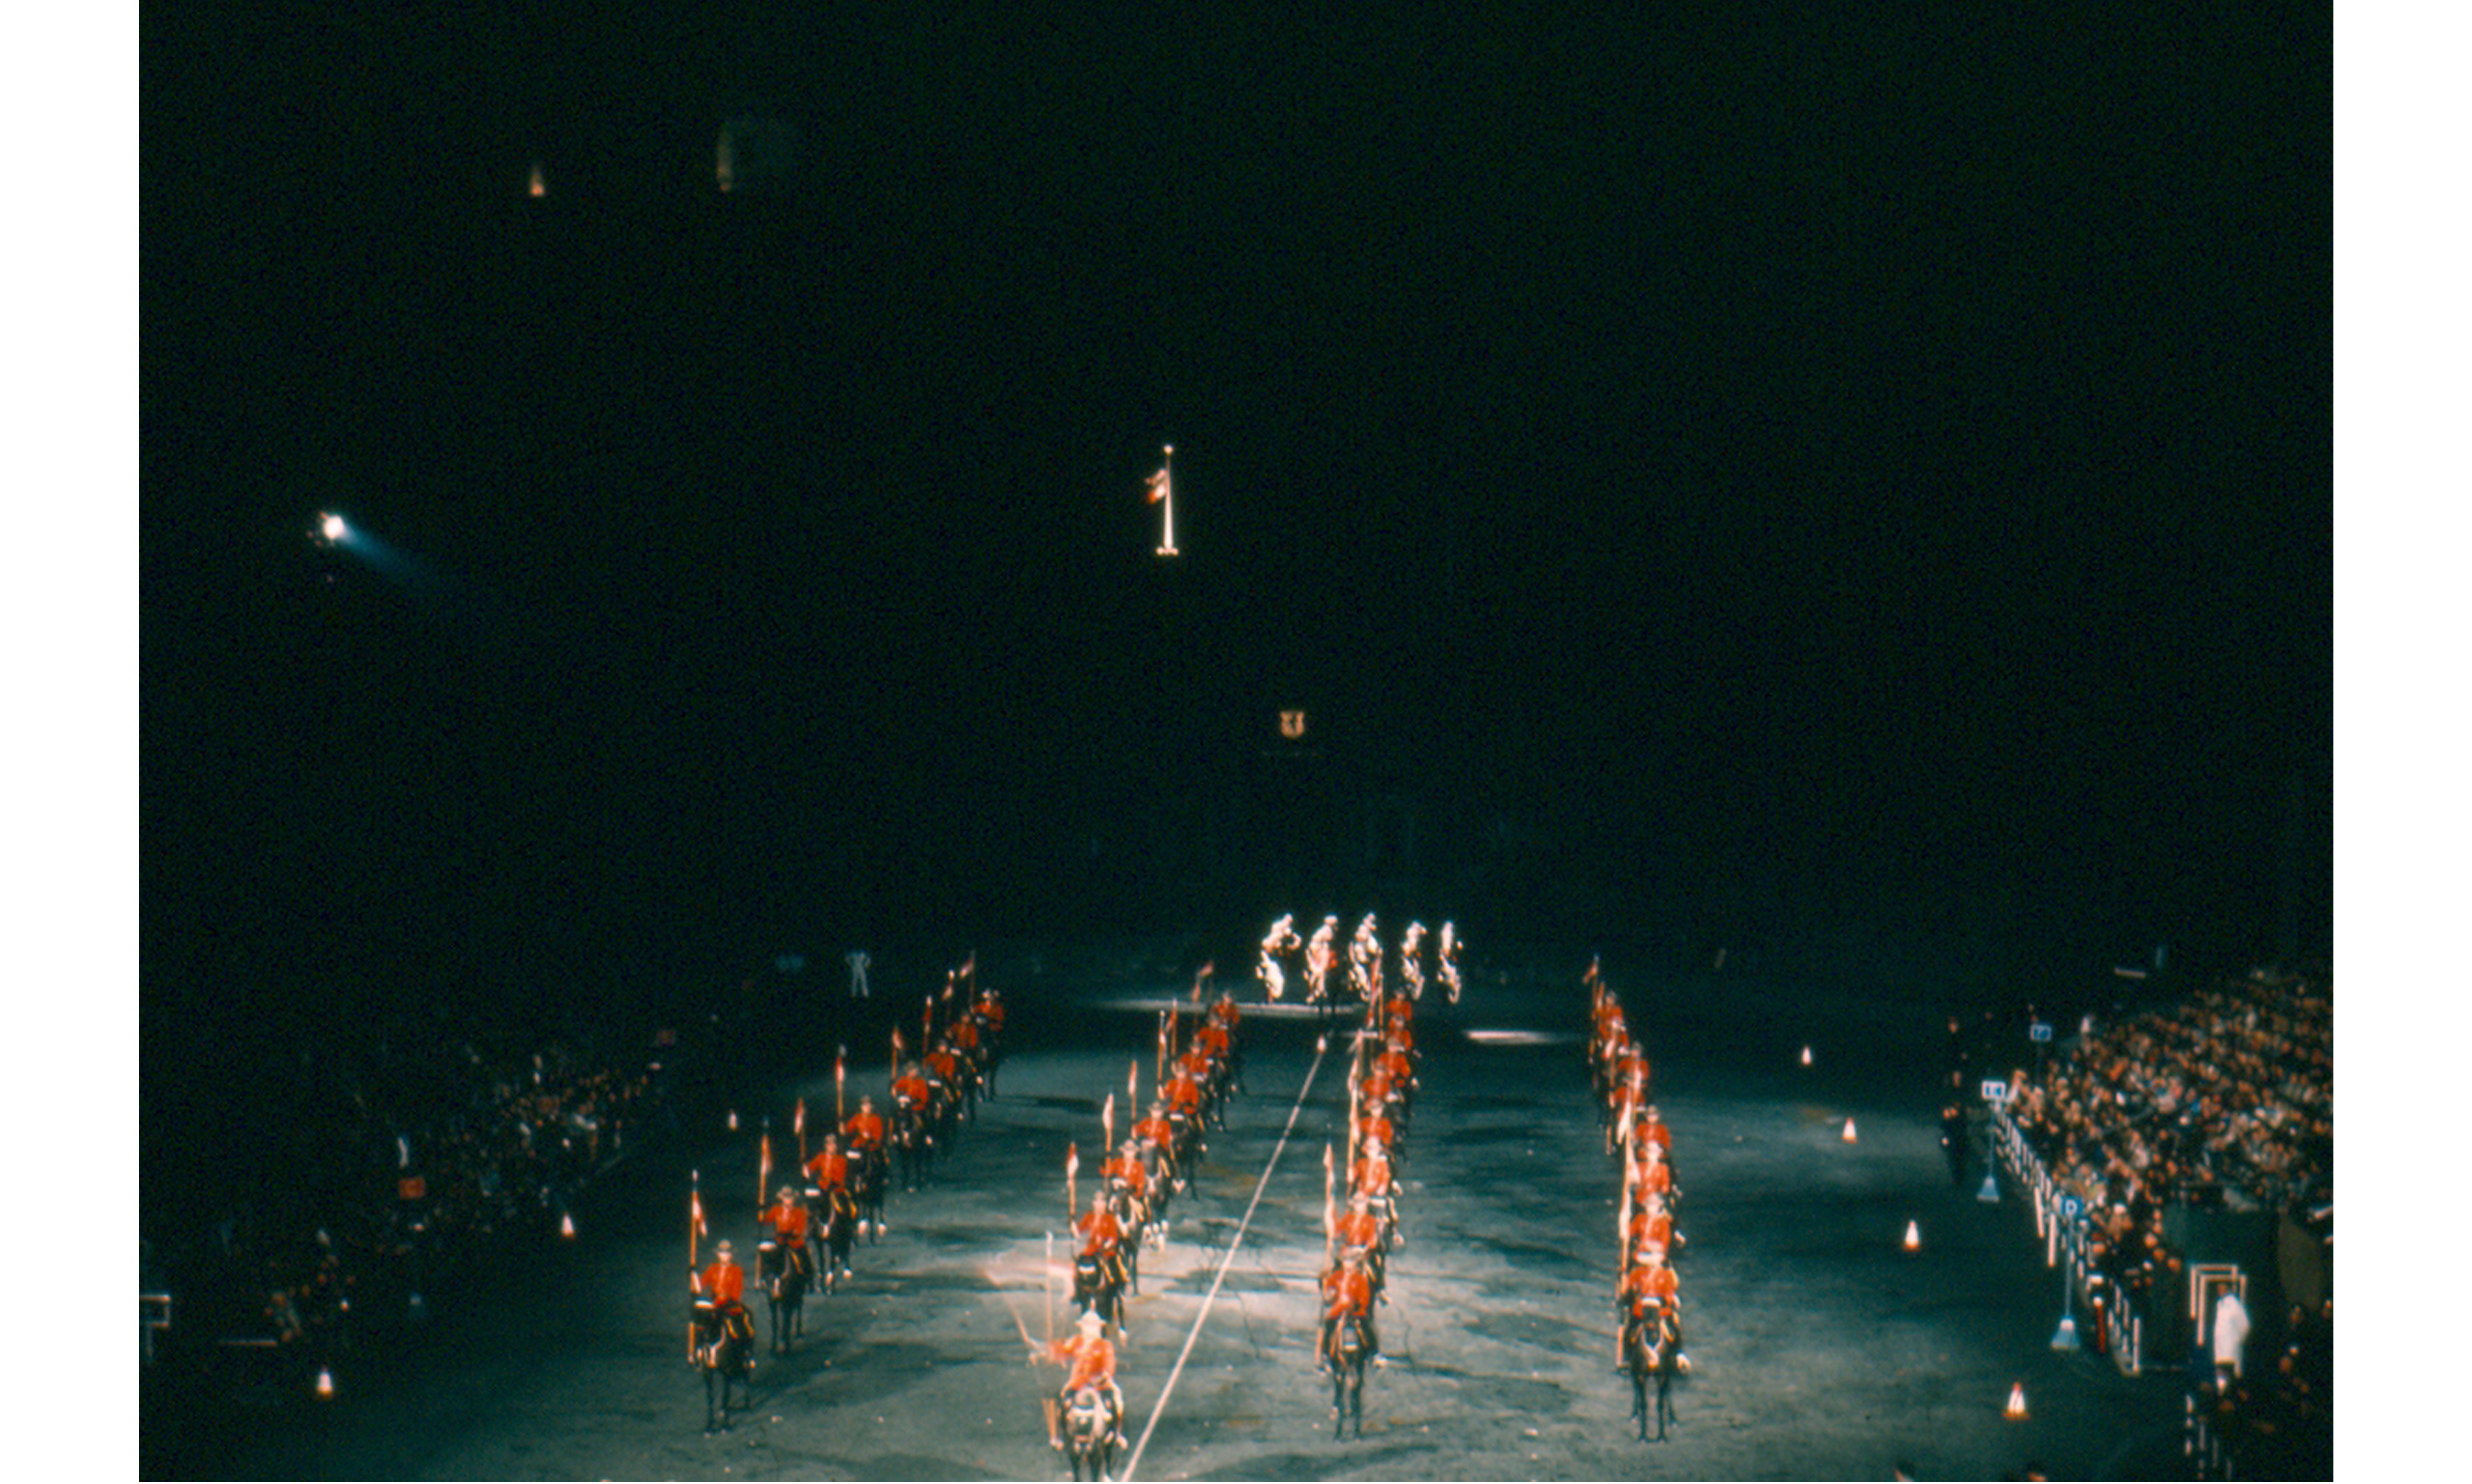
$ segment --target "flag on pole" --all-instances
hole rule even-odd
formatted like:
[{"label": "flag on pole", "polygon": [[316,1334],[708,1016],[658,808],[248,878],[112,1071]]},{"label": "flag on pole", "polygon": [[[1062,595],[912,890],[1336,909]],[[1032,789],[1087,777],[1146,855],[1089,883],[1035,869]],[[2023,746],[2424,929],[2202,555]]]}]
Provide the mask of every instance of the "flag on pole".
[{"label": "flag on pole", "polygon": [[1168,467],[1163,466],[1147,479],[1148,503],[1160,503],[1168,497],[1170,486],[1170,473]]}]

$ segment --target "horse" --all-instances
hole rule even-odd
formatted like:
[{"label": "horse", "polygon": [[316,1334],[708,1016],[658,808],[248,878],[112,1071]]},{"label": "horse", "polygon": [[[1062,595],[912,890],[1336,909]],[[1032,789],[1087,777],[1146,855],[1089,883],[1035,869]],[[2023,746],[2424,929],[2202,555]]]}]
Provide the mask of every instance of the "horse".
[{"label": "horse", "polygon": [[794,1340],[803,1335],[803,1300],[814,1279],[812,1256],[805,1245],[789,1245],[768,1240],[759,1245],[759,1279],[767,1294],[772,1354],[787,1354]]},{"label": "horse", "polygon": [[1648,1441],[1652,1412],[1649,1389],[1652,1377],[1654,1384],[1653,1410],[1656,1442],[1666,1441],[1669,1423],[1679,1419],[1669,1397],[1680,1351],[1678,1327],[1670,1309],[1657,1308],[1636,1313],[1625,1326],[1623,1344],[1626,1370],[1633,1388],[1632,1418],[1637,1420],[1639,1441]]},{"label": "horse", "polygon": [[850,1275],[848,1258],[853,1246],[858,1219],[858,1201],[844,1186],[836,1185],[824,1191],[811,1190],[809,1198],[815,1209],[815,1226],[824,1244],[821,1284],[828,1298],[836,1291],[840,1282]]},{"label": "horse", "polygon": [[1331,1364],[1333,1385],[1334,1440],[1342,1438],[1352,1421],[1357,1438],[1362,1438],[1362,1393],[1368,1353],[1362,1316],[1352,1313],[1343,1314],[1334,1332]]},{"label": "horse", "polygon": [[754,1343],[751,1319],[741,1307],[733,1311],[725,1325],[709,1300],[699,1300],[696,1305],[698,1342],[694,1359],[703,1375],[707,1404],[706,1434],[729,1430],[729,1389],[734,1382],[741,1389],[741,1409],[751,1406],[752,1352]]},{"label": "horse", "polygon": [[866,1228],[870,1245],[876,1244],[883,1229],[883,1213],[887,1183],[887,1155],[881,1147],[868,1149],[858,1164],[854,1175],[855,1192],[861,1223]]},{"label": "horse", "polygon": [[1124,1331],[1124,1284],[1098,1256],[1090,1254],[1076,1255],[1073,1298],[1077,1309],[1097,1312],[1122,1334]]},{"label": "horse", "polygon": [[1072,1392],[1065,1400],[1062,1414],[1062,1439],[1075,1480],[1082,1480],[1085,1464],[1091,1480],[1106,1480],[1113,1451],[1113,1431],[1105,1396],[1095,1386],[1083,1386]]},{"label": "horse", "polygon": [[925,1184],[932,1156],[932,1141],[925,1117],[915,1105],[897,1107],[892,1123],[891,1142],[899,1163],[904,1191],[916,1191]]}]

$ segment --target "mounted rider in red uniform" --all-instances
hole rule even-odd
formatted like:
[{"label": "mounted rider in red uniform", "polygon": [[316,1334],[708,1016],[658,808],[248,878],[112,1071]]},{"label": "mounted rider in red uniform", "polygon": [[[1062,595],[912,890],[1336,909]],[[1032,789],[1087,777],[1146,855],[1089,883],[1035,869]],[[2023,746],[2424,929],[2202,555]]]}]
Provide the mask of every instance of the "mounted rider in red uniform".
[{"label": "mounted rider in red uniform", "polygon": [[700,1274],[692,1275],[692,1289],[701,1301],[711,1304],[710,1327],[703,1338],[708,1345],[726,1337],[752,1344],[754,1336],[753,1321],[744,1303],[746,1276],[742,1267],[735,1261],[731,1243],[725,1238],[716,1245],[713,1259]]},{"label": "mounted rider in red uniform", "polygon": [[[1094,1311],[1085,1311],[1080,1318],[1077,1333],[1043,1348],[1034,1345],[1030,1353],[1034,1359],[1043,1358],[1067,1367],[1068,1376],[1060,1390],[1061,1403],[1069,1409],[1075,1393],[1085,1387],[1096,1389],[1105,1402],[1111,1444],[1122,1448],[1123,1395],[1115,1380],[1116,1350],[1105,1335],[1105,1319]],[[1054,1447],[1062,1448],[1061,1438],[1054,1440]]]},{"label": "mounted rider in red uniform", "polygon": [[1344,1249],[1341,1262],[1325,1273],[1322,1280],[1323,1311],[1319,1344],[1320,1369],[1331,1370],[1338,1359],[1336,1349],[1338,1331],[1343,1317],[1353,1315],[1359,1321],[1367,1355],[1378,1362],[1380,1348],[1373,1311],[1377,1297],[1366,1265],[1366,1249],[1352,1246]]}]

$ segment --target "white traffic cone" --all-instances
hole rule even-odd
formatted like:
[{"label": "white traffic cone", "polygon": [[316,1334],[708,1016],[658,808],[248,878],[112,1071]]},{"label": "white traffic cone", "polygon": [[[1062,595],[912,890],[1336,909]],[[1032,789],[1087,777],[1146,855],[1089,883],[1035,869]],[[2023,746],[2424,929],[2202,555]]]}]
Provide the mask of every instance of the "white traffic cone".
[{"label": "white traffic cone", "polygon": [[1984,1182],[1978,1193],[1978,1201],[1986,1204],[1998,1204],[2000,1200],[1999,1190],[1993,1173],[1987,1170]]},{"label": "white traffic cone", "polygon": [[1918,1221],[1910,1219],[1902,1243],[1903,1249],[1908,1252],[1919,1251],[1919,1243]]},{"label": "white traffic cone", "polygon": [[2004,1411],[2004,1417],[2010,1421],[2028,1421],[2029,1414],[2022,1382],[2013,1384]]},{"label": "white traffic cone", "polygon": [[1810,1047],[1806,1045],[1802,1049],[1800,1059],[1800,1064],[1807,1067],[1813,1065],[1813,1054]]},{"label": "white traffic cone", "polygon": [[1850,1116],[1845,1122],[1842,1134],[1842,1141],[1849,1143],[1857,1142],[1857,1133],[1855,1121]]}]

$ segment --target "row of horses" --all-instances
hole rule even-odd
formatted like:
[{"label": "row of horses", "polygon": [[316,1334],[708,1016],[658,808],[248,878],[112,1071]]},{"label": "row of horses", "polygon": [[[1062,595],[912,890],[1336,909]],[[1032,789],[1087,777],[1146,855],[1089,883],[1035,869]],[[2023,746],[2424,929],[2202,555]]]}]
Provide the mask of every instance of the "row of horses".
[{"label": "row of horses", "polygon": [[[1205,1014],[1188,1045],[1166,1063],[1176,1025],[1172,1018],[1161,1025],[1163,1067],[1171,1074],[1146,1118],[1136,1119],[1102,1166],[1102,1192],[1091,1215],[1078,1220],[1072,1307],[1076,1314],[1095,1314],[1121,1338],[1125,1334],[1128,1297],[1137,1290],[1142,1249],[1164,1245],[1169,1203],[1188,1188],[1192,1172],[1207,1152],[1207,1133],[1224,1125],[1224,1105],[1241,1088],[1242,1053],[1235,1037],[1239,1015],[1233,997],[1223,995]],[[1096,1386],[1068,1387],[1058,1400],[1054,1440],[1066,1454],[1074,1478],[1105,1479],[1113,1462],[1117,1421]]]},{"label": "row of horses", "polygon": [[[1679,1255],[1679,1235],[1672,1230],[1671,1208],[1678,1193],[1673,1189],[1668,1136],[1649,1098],[1649,1062],[1630,1033],[1618,1000],[1592,965],[1585,979],[1591,991],[1590,1070],[1609,1152],[1620,1162],[1623,1183],[1619,1233],[1623,1281],[1617,1290],[1619,1369],[1631,1386],[1631,1414],[1641,1441],[1665,1441],[1677,1415],[1671,1396],[1675,1382],[1685,1373],[1678,1313],[1666,1255]],[[1644,1255],[1667,1273],[1661,1285],[1641,1266]]]},{"label": "row of horses", "polygon": [[[1325,1215],[1329,1262],[1323,1274],[1323,1289],[1329,1331],[1323,1359],[1331,1373],[1334,1437],[1362,1436],[1363,1388],[1367,1371],[1378,1352],[1371,1325],[1371,1307],[1385,1302],[1389,1256],[1399,1242],[1396,1170],[1404,1161],[1413,1093],[1417,1085],[1414,1044],[1416,993],[1383,994],[1377,961],[1368,982],[1367,1025],[1356,1036],[1350,1061],[1346,1216],[1339,1216],[1335,1202]],[[1367,1298],[1362,1314],[1343,1301],[1350,1281],[1344,1271],[1352,1254],[1360,1253]]]},{"label": "row of horses", "polygon": [[[829,1299],[852,1276],[851,1258],[862,1233],[872,1247],[885,1232],[884,1209],[891,1180],[897,1172],[905,1191],[923,1190],[938,1153],[952,1148],[961,1123],[975,1120],[978,1101],[994,1096],[994,1077],[1003,1053],[1001,1003],[989,993],[958,1013],[926,1059],[893,1081],[882,1142],[858,1143],[845,1180],[805,1187],[806,1242],[784,1241],[770,1231],[759,1244],[756,1282],[766,1300],[771,1354],[787,1355],[803,1334],[805,1302],[819,1288]],[[751,1321],[725,1328],[708,1301],[699,1300],[697,1365],[704,1379],[707,1404],[706,1432],[727,1430],[734,1391],[741,1410],[749,1405],[755,1339]]]}]

